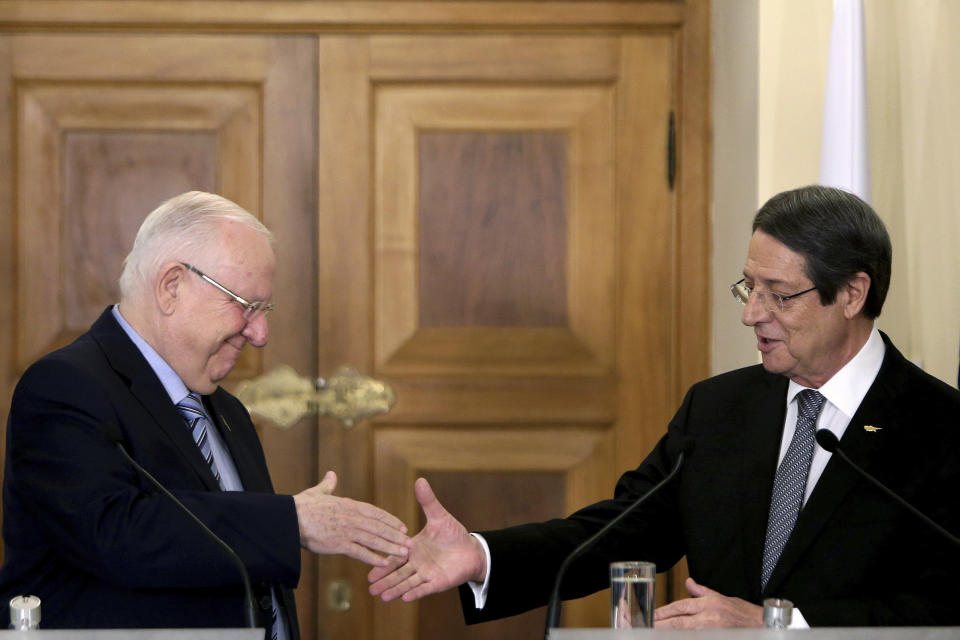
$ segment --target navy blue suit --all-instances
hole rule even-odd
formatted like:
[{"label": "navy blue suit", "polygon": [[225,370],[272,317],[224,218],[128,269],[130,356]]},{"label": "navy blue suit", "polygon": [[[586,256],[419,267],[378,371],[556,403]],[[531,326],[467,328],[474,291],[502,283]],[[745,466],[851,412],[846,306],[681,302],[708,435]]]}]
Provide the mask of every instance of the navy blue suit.
[{"label": "navy blue suit", "polygon": [[[608,587],[608,562],[620,560],[650,560],[664,572],[686,555],[693,579],[725,595],[760,604],[765,597],[787,597],[813,626],[914,625],[960,625],[960,608],[956,602],[960,552],[833,455],[803,510],[765,590],[761,590],[760,575],[766,524],[784,421],[788,380],[757,365],[705,380],[691,387],[662,440],[638,468],[622,475],[613,498],[585,508],[567,518],[482,533],[490,545],[492,557],[489,597],[484,610],[475,610],[472,593],[461,586],[461,600],[468,623],[511,615],[546,604],[557,568],[568,553],[667,474],[672,467],[682,438],[691,438],[695,445],[678,477],[572,566],[560,594],[565,599],[580,597]],[[883,335],[887,348],[882,367],[840,442],[850,458],[948,530],[960,532],[960,393],[908,362]]]},{"label": "navy blue suit", "polygon": [[235,564],[201,529],[142,477],[102,435],[103,424],[118,426],[128,452],[238,553],[256,586],[260,626],[269,626],[269,586],[274,585],[291,622],[293,639],[299,637],[291,588],[298,583],[300,568],[299,526],[292,497],[274,495],[261,445],[249,416],[238,400],[220,388],[204,400],[232,456],[246,491],[222,492],[177,410],[150,366],[107,309],[86,334],[70,345],[41,358],[25,372],[15,390],[7,426],[7,447],[3,495],[5,562],[0,572],[0,602],[22,593],[41,597],[44,628],[205,627],[245,627],[242,584]]}]

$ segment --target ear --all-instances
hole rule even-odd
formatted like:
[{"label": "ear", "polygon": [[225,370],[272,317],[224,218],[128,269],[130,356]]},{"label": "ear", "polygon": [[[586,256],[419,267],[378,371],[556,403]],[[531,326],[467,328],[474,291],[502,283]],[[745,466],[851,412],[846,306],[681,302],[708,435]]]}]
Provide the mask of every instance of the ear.
[{"label": "ear", "polygon": [[180,303],[186,270],[179,262],[169,262],[162,266],[156,281],[154,293],[158,309],[164,315],[171,315]]},{"label": "ear", "polygon": [[866,298],[871,285],[871,281],[870,276],[863,272],[858,272],[845,284],[841,288],[841,294],[843,294],[843,308],[844,316],[848,319],[852,319],[858,315],[862,310],[866,302]]}]

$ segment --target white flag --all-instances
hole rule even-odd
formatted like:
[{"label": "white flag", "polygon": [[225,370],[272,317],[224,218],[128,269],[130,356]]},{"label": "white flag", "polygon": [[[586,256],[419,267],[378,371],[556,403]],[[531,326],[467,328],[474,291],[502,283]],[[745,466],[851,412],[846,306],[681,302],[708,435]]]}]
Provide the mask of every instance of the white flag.
[{"label": "white flag", "polygon": [[837,187],[855,193],[869,203],[871,197],[866,87],[863,5],[862,0],[834,0],[834,12],[828,65],[821,153],[820,184]]}]

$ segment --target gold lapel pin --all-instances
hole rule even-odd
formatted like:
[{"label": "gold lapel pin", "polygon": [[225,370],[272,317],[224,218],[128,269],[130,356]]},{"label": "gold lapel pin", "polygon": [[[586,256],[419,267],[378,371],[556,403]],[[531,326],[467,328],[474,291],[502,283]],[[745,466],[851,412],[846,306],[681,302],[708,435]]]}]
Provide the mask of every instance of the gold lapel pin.
[{"label": "gold lapel pin", "polygon": [[871,425],[865,425],[864,424],[863,429],[868,432],[876,432],[880,431],[883,427],[878,427]]}]

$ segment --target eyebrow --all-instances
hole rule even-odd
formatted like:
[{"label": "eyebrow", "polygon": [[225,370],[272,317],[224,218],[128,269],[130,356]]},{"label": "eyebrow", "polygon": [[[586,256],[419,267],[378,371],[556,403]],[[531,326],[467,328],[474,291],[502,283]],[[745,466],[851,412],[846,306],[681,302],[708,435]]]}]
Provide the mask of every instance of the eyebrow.
[{"label": "eyebrow", "polygon": [[745,280],[759,281],[768,286],[795,286],[794,284],[785,280],[777,278],[771,278],[755,277],[748,275],[744,270],[743,275]]}]

